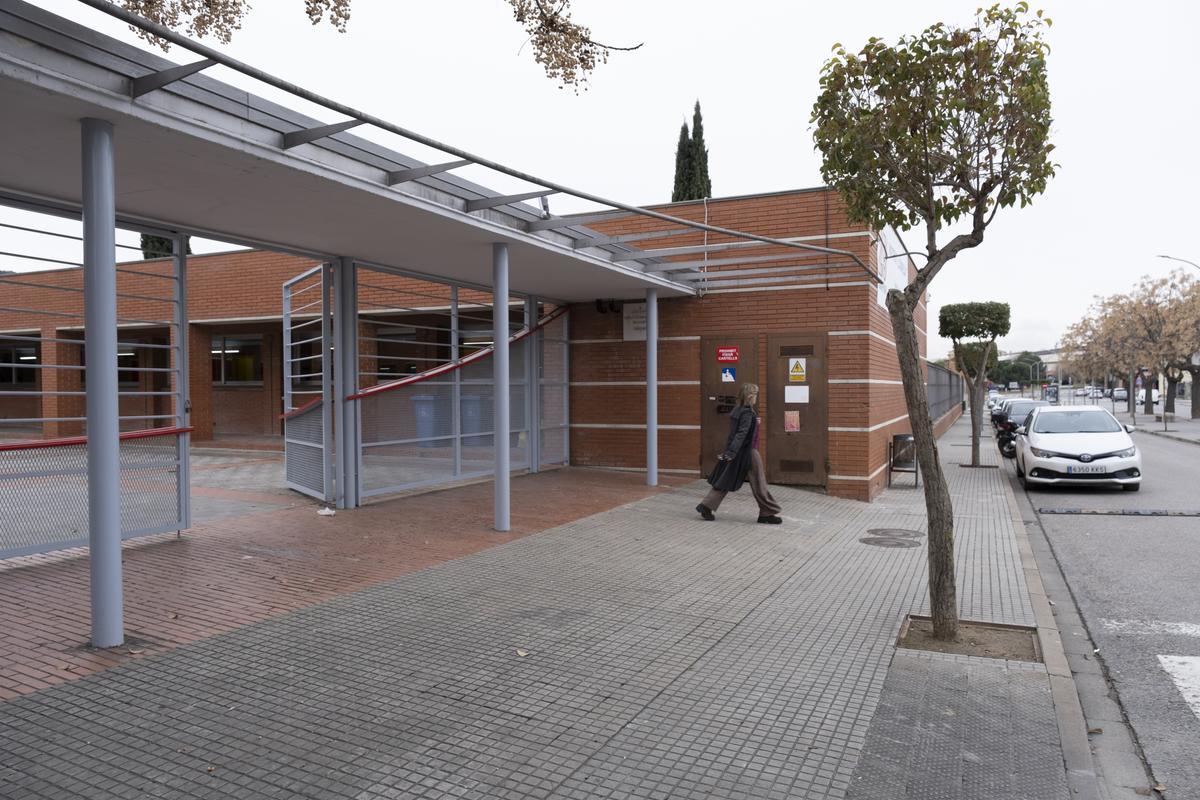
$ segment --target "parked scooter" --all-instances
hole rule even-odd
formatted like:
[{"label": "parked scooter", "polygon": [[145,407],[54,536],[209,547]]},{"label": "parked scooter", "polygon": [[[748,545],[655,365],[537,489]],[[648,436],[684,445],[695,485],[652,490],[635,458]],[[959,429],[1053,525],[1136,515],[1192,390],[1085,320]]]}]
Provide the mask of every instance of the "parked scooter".
[{"label": "parked scooter", "polygon": [[1016,452],[1016,431],[1018,426],[1016,422],[1010,420],[1006,420],[999,424],[996,435],[997,443],[1001,454],[1006,458],[1015,458]]}]

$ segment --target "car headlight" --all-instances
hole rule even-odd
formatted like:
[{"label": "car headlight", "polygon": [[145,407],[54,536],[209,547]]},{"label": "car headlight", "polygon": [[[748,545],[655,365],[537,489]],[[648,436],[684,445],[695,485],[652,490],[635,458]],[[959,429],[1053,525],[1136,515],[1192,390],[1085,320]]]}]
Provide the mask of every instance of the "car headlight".
[{"label": "car headlight", "polygon": [[1035,457],[1042,458],[1051,458],[1056,456],[1057,454],[1051,451],[1040,449],[1031,446],[1030,451]]},{"label": "car headlight", "polygon": [[1127,458],[1135,456],[1137,452],[1136,446],[1134,446],[1124,450],[1119,451],[1114,454],[1117,457],[1123,458]]}]

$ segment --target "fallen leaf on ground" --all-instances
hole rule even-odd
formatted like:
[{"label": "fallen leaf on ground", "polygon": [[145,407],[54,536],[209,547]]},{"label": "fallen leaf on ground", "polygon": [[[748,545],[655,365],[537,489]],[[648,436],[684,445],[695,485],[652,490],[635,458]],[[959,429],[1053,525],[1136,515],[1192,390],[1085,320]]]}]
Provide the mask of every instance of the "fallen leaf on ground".
[{"label": "fallen leaf on ground", "polygon": [[127,653],[135,655],[141,654],[145,652],[144,648],[131,648],[127,650]]},{"label": "fallen leaf on ground", "polygon": [[1142,787],[1138,787],[1134,789],[1134,793],[1140,796],[1150,796],[1152,792],[1150,789]]},{"label": "fallen leaf on ground", "polygon": [[174,620],[179,619],[180,615],[177,613],[173,613],[170,615],[170,619]]},{"label": "fallen leaf on ground", "polygon": [[334,509],[326,507],[321,507],[317,512],[318,515],[323,516],[333,516],[337,513]]},{"label": "fallen leaf on ground", "polygon": [[1092,727],[1087,730],[1087,734],[1103,734],[1103,727]]},{"label": "fallen leaf on ground", "polygon": [[524,657],[529,655],[529,652],[518,648],[515,653],[520,657]]},{"label": "fallen leaf on ground", "polygon": [[1167,787],[1161,783],[1156,783],[1153,787],[1155,791],[1160,792],[1165,792]]}]

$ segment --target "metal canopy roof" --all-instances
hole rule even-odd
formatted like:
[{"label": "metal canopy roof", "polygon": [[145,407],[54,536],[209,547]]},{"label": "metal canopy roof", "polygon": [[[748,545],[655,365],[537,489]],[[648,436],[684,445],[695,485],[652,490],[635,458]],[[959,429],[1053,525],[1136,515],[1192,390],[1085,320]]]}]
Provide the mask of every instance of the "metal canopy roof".
[{"label": "metal canopy roof", "polygon": [[[296,87],[99,0],[82,1],[204,56],[189,64],[177,64],[17,0],[0,1],[0,195],[74,205],[80,197],[80,118],[103,117],[115,125],[118,212],[123,220],[232,241],[321,256],[347,256],[440,279],[489,284],[492,242],[509,243],[512,291],[564,300],[635,297],[653,285],[665,296],[692,294],[701,275],[691,270],[674,277],[672,268],[693,266],[663,259],[697,249],[641,250],[583,227],[587,221],[633,213],[661,220],[677,234],[703,230],[741,239],[733,249],[763,245],[806,251],[792,255],[836,254],[871,272],[848,251],[727,230],[612,201],[537,178],[433,140]],[[315,119],[201,74],[217,62],[344,117],[334,122]],[[344,131],[365,123],[446,152],[446,161],[428,165]],[[477,164],[529,183],[531,191],[505,196],[450,173],[465,164]],[[554,217],[522,201],[566,193],[613,209],[599,214]]]}]

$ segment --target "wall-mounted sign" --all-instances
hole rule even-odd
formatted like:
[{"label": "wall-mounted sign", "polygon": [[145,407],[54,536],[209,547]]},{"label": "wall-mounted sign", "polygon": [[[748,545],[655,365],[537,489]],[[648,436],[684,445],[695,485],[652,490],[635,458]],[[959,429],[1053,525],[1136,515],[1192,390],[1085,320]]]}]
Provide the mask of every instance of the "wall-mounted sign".
[{"label": "wall-mounted sign", "polygon": [[784,402],[790,404],[809,403],[809,386],[784,386],[785,393]]},{"label": "wall-mounted sign", "polygon": [[798,410],[785,410],[784,415],[784,426],[785,432],[798,432],[800,429],[800,418]]},{"label": "wall-mounted sign", "polygon": [[789,382],[796,383],[803,383],[807,381],[806,358],[788,358],[788,375]]},{"label": "wall-mounted sign", "polygon": [[732,383],[736,382],[736,368],[732,367],[723,367],[721,370],[721,382]]},{"label": "wall-mounted sign", "polygon": [[624,302],[622,306],[623,336],[624,341],[645,341],[647,337],[647,314],[645,302],[637,303]]},{"label": "wall-mounted sign", "polygon": [[723,363],[728,362],[738,362],[740,357],[739,346],[730,346],[728,347],[718,347],[716,360]]}]

